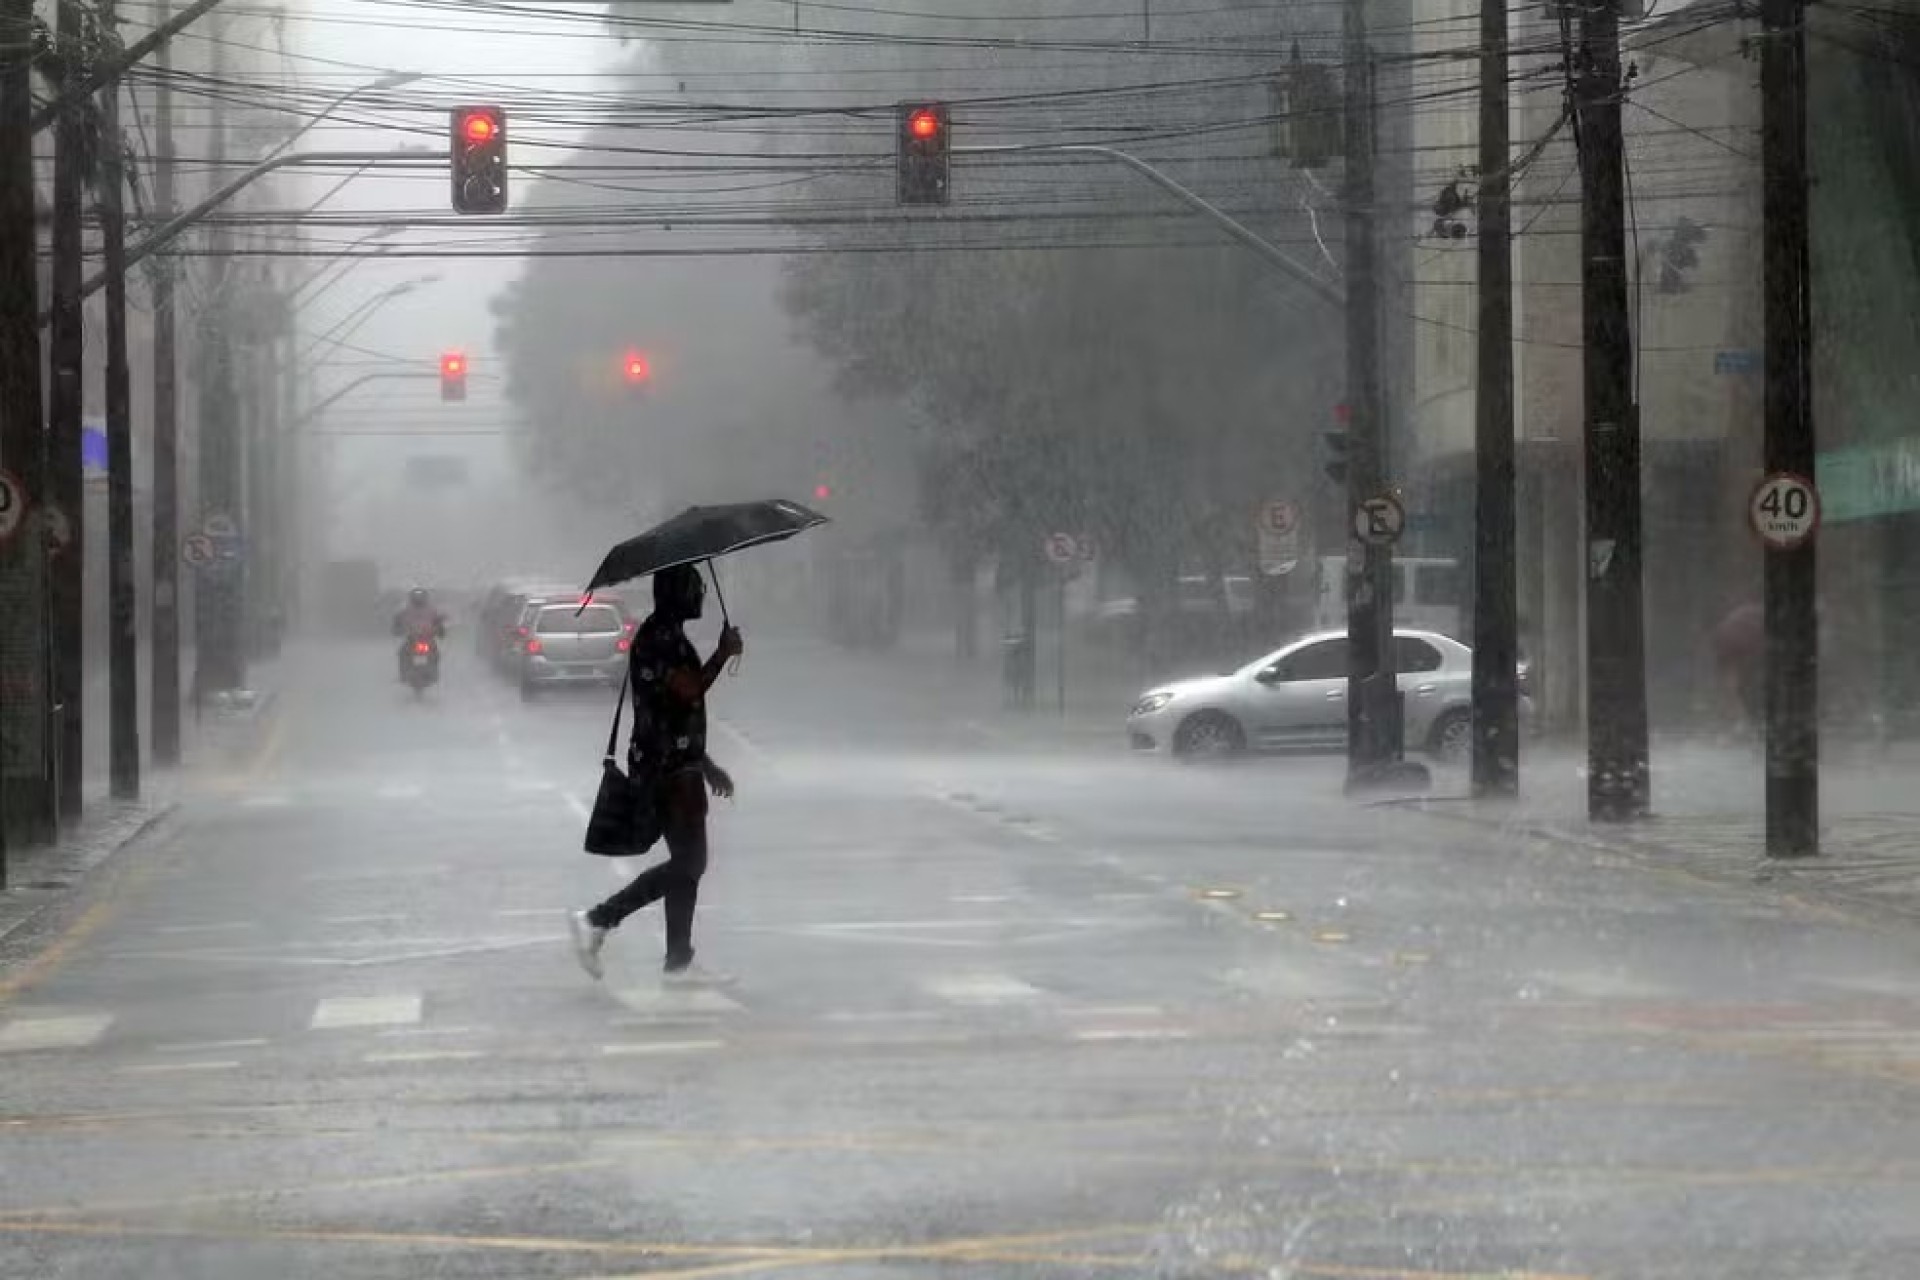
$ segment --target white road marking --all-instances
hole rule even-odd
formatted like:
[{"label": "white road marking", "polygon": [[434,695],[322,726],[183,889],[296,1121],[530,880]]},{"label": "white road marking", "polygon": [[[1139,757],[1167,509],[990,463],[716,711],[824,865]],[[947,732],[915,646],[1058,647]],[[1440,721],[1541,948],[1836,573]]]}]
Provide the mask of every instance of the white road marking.
[{"label": "white road marking", "polygon": [[365,914],[323,917],[320,922],[327,925],[348,925],[402,921],[413,918],[407,913],[371,913]]},{"label": "white road marking", "polygon": [[0,1052],[13,1052],[86,1047],[97,1041],[115,1019],[111,1014],[94,1015],[89,1014],[18,1018],[0,1026]]},{"label": "white road marking", "polygon": [[241,1064],[238,1060],[209,1060],[205,1061],[137,1064],[116,1068],[119,1074],[153,1074],[221,1071],[240,1068]]},{"label": "white road marking", "polygon": [[408,1027],[385,1030],[377,1033],[380,1038],[411,1038],[444,1037],[477,1034],[485,1029],[473,1026],[437,1026],[435,1027]]},{"label": "white road marking", "polygon": [[989,1006],[1025,1002],[1040,998],[1042,994],[1038,988],[1009,975],[990,973],[953,975],[928,979],[923,986],[940,998],[958,1004],[977,1006]]},{"label": "white road marking", "polygon": [[1166,1027],[1135,1027],[1131,1028],[1097,1028],[1076,1030],[1072,1034],[1073,1039],[1080,1042],[1097,1043],[1124,1041],[1184,1040],[1190,1038],[1191,1033],[1185,1029]]},{"label": "white road marking", "polygon": [[725,1048],[725,1042],[718,1040],[687,1040],[613,1044],[603,1045],[600,1050],[603,1056],[612,1057],[665,1055],[709,1052]]},{"label": "white road marking", "polygon": [[957,904],[970,904],[977,905],[1002,904],[1014,901],[1012,895],[996,894],[957,894],[952,896],[951,901]]},{"label": "white road marking", "polygon": [[945,1016],[938,1012],[927,1010],[891,1010],[887,1011],[838,1011],[825,1014],[822,1020],[829,1023],[848,1024],[866,1024],[900,1022],[925,1022],[936,1021]]},{"label": "white road marking", "polygon": [[503,918],[547,918],[559,920],[572,908],[557,905],[548,907],[509,908],[494,910],[493,915]]},{"label": "white road marking", "polygon": [[1134,1005],[1078,1006],[1068,1011],[1069,1016],[1092,1019],[1104,1019],[1151,1018],[1164,1016],[1164,1010],[1161,1006],[1149,1004]]},{"label": "white road marking", "polygon": [[254,930],[258,926],[252,921],[228,921],[204,924],[159,926],[156,931],[165,934],[189,934]]},{"label": "white road marking", "polygon": [[658,987],[612,988],[616,998],[632,1012],[657,1016],[670,1013],[695,1013],[726,1014],[742,1012],[742,1006],[720,991],[708,989],[671,990]]},{"label": "white road marking", "polygon": [[154,1046],[154,1053],[189,1053],[210,1052],[243,1048],[257,1048],[266,1046],[271,1042],[264,1038],[248,1038],[192,1042],[184,1042],[164,1044]]},{"label": "white road marking", "polygon": [[310,1029],[318,1030],[396,1026],[417,1023],[422,1017],[422,998],[417,994],[329,997],[318,1002],[309,1025]]},{"label": "white road marking", "polygon": [[487,1057],[486,1051],[475,1049],[448,1049],[450,1050],[377,1051],[362,1055],[361,1061],[368,1064],[389,1064],[469,1061]]}]

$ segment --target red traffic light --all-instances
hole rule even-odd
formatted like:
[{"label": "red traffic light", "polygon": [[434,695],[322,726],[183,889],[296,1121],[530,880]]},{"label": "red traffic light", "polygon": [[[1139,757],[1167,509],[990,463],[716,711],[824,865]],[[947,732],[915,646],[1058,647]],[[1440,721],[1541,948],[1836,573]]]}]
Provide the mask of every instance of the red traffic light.
[{"label": "red traffic light", "polygon": [[832,489],[827,483],[821,482],[816,485],[813,492],[815,499],[821,501],[826,501],[832,497]]},{"label": "red traffic light", "polygon": [[499,131],[499,124],[491,113],[475,111],[467,114],[462,120],[461,133],[470,143],[481,144],[494,140]]},{"label": "red traffic light", "polygon": [[464,355],[459,353],[447,353],[441,357],[441,373],[447,377],[459,377],[465,375],[467,364]]},{"label": "red traffic light", "polygon": [[650,379],[650,363],[643,353],[631,352],[626,355],[623,364],[625,378],[632,383],[643,383]]},{"label": "red traffic light", "polygon": [[923,108],[913,112],[908,118],[908,130],[912,137],[919,140],[930,140],[940,132],[941,122],[937,113],[930,109]]}]

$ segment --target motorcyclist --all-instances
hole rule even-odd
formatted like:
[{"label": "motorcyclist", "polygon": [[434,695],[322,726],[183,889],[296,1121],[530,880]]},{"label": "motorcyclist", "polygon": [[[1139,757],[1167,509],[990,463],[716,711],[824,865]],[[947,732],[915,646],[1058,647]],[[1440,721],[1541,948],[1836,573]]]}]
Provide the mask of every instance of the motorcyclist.
[{"label": "motorcyclist", "polygon": [[409,592],[408,603],[393,620],[393,633],[403,640],[398,655],[400,678],[405,681],[411,650],[415,644],[423,641],[432,645],[434,660],[437,666],[439,654],[438,641],[445,637],[447,629],[445,616],[432,604],[428,591],[422,587],[415,587]]}]

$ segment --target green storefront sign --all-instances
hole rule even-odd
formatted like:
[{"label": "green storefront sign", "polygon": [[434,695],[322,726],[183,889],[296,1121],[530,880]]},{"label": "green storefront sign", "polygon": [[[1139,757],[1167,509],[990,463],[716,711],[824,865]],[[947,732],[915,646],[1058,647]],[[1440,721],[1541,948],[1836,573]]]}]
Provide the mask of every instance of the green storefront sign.
[{"label": "green storefront sign", "polygon": [[1820,493],[1822,516],[1825,523],[1837,523],[1920,510],[1920,437],[1909,437],[1881,444],[1859,446],[1825,452],[1818,457],[1816,478]]}]

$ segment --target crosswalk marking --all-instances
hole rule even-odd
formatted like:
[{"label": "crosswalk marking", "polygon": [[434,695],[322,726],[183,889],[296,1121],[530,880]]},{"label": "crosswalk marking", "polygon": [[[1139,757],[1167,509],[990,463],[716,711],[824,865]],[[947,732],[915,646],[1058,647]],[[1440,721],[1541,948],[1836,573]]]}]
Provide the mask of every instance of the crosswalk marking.
[{"label": "crosswalk marking", "polygon": [[487,1051],[474,1049],[371,1051],[362,1056],[362,1061],[369,1064],[398,1064],[464,1061],[476,1060],[487,1056]]},{"label": "crosswalk marking", "polygon": [[314,1030],[397,1026],[418,1023],[422,1014],[422,998],[417,994],[334,997],[322,999],[316,1007],[309,1026]]},{"label": "crosswalk marking", "polygon": [[1078,1041],[1092,1043],[1126,1041],[1183,1040],[1190,1038],[1191,1032],[1185,1028],[1165,1027],[1114,1027],[1081,1029],[1073,1032],[1073,1038]]},{"label": "crosswalk marking", "polygon": [[160,1074],[223,1071],[237,1069],[242,1065],[238,1060],[202,1060],[198,1061],[166,1062],[127,1065],[117,1069],[120,1074]]},{"label": "crosswalk marking", "polygon": [[685,1040],[608,1044],[601,1047],[601,1055],[610,1057],[667,1055],[716,1051],[724,1047],[725,1042],[718,1040]]},{"label": "crosswalk marking", "polygon": [[77,1014],[69,1015],[18,1018],[0,1026],[0,1052],[17,1052],[49,1049],[86,1047],[98,1039],[115,1020],[112,1014]]},{"label": "crosswalk marking", "polygon": [[929,979],[925,984],[926,988],[939,998],[958,1004],[980,1006],[1026,1002],[1038,999],[1042,994],[1038,988],[1009,975],[993,973],[951,975]]},{"label": "crosswalk marking", "polygon": [[743,1012],[742,1006],[721,992],[709,989],[693,989],[679,990],[662,987],[613,988],[613,994],[633,1013],[657,1017],[669,1014],[727,1014]]},{"label": "crosswalk marking", "polygon": [[257,1048],[267,1046],[270,1042],[265,1038],[232,1039],[173,1043],[154,1046],[153,1051],[157,1053],[177,1054],[221,1051],[243,1048]]}]

